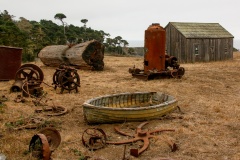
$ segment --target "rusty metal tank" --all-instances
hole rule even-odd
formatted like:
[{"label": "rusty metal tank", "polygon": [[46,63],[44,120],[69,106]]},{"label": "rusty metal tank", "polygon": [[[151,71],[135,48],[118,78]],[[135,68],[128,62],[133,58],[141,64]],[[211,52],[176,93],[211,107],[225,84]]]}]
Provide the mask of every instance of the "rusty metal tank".
[{"label": "rusty metal tank", "polygon": [[22,48],[11,47],[7,46],[0,46],[0,80],[11,80],[15,78],[15,75],[17,71],[21,65],[22,55]]},{"label": "rusty metal tank", "polygon": [[159,23],[153,23],[153,24],[149,26],[147,30],[145,30],[145,41],[144,45],[145,49],[144,62],[144,73],[146,74],[149,70],[154,71],[160,71],[165,70],[165,49],[166,35],[165,30],[161,27]]}]

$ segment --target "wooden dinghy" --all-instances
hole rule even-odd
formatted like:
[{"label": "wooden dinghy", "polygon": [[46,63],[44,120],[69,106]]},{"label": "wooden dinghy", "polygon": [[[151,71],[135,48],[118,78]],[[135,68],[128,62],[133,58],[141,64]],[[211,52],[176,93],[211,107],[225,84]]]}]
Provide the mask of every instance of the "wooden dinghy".
[{"label": "wooden dinghy", "polygon": [[90,124],[103,123],[117,123],[135,121],[144,121],[153,119],[157,119],[169,113],[177,108],[177,100],[172,96],[164,93],[158,92],[137,92],[133,93],[124,93],[104,96],[91,99],[87,101],[83,104],[83,108],[84,118],[86,122]]}]

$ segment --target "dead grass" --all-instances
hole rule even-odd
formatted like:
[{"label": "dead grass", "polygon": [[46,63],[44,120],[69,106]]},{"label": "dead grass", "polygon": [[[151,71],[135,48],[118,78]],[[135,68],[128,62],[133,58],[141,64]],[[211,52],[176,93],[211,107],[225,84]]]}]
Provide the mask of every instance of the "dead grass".
[{"label": "dead grass", "polygon": [[[14,100],[18,93],[8,93],[13,81],[4,81],[0,82],[0,95],[6,95],[8,99],[5,106],[0,106],[0,152],[7,156],[7,159],[16,160],[30,159],[27,153],[30,141],[33,135],[38,133],[38,129],[34,130],[14,130],[6,124],[13,121],[19,121],[21,118],[33,116],[41,116],[45,118],[48,123],[55,126],[60,132],[62,141],[58,149],[53,153],[52,158],[55,160],[77,160],[84,156],[90,156],[92,160],[98,158],[104,160],[122,160],[124,145],[108,145],[104,148],[96,151],[90,151],[83,146],[81,140],[82,133],[86,128],[93,127],[103,128],[109,138],[117,141],[124,137],[119,135],[114,132],[113,127],[119,125],[134,133],[133,129],[141,122],[132,122],[121,124],[105,124],[90,126],[85,123],[83,117],[82,106],[83,102],[91,98],[110,94],[126,92],[158,91],[165,92],[177,98],[183,114],[176,112],[172,113],[166,117],[158,120],[153,120],[145,127],[151,130],[158,128],[175,129],[175,132],[164,132],[160,137],[170,138],[176,142],[179,148],[176,152],[171,152],[165,142],[161,139],[155,140],[151,140],[149,148],[140,157],[136,158],[129,155],[129,148],[134,148],[141,147],[141,143],[135,143],[131,145],[127,145],[126,156],[131,160],[135,159],[148,160],[166,157],[178,160],[214,159],[225,160],[240,160],[240,109],[239,101],[240,87],[240,78],[239,74],[240,66],[240,53],[234,53],[234,59],[227,61],[206,63],[182,64],[186,71],[182,79],[164,79],[148,81],[144,81],[133,78],[128,72],[128,68],[135,66],[139,68],[143,67],[143,57],[121,57],[105,56],[105,69],[101,72],[97,72],[85,70],[78,70],[81,80],[80,93],[68,93],[60,94],[60,89],[55,90],[47,85],[42,84],[49,100],[48,102],[57,105],[62,105],[68,108],[70,112],[64,116],[54,117],[49,117],[33,112],[37,108],[28,98],[26,103],[15,103]],[[42,68],[45,76],[44,82],[51,85],[52,81],[52,76],[56,68],[46,67],[40,62],[35,63]]]}]

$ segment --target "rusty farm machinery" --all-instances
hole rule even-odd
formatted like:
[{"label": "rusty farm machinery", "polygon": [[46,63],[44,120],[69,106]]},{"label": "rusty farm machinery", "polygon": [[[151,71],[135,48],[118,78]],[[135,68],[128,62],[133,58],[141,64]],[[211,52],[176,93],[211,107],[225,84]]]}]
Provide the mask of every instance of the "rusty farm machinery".
[{"label": "rusty farm machinery", "polygon": [[77,69],[74,68],[70,66],[64,65],[66,64],[61,64],[56,70],[53,76],[53,85],[55,85],[55,90],[58,86],[59,87],[61,88],[61,92],[62,94],[64,90],[67,90],[69,92],[72,90],[76,90],[74,91],[78,92],[78,87],[80,87],[80,77],[78,73],[77,74]]},{"label": "rusty farm machinery", "polygon": [[149,26],[147,30],[145,30],[145,43],[144,47],[145,51],[144,60],[144,69],[135,68],[135,65],[133,68],[129,68],[129,73],[131,73],[133,77],[135,77],[147,80],[158,78],[168,77],[173,78],[180,78],[184,75],[185,71],[185,69],[179,65],[176,57],[165,54],[165,45],[166,39],[165,30],[157,23],[153,23],[153,24]]}]

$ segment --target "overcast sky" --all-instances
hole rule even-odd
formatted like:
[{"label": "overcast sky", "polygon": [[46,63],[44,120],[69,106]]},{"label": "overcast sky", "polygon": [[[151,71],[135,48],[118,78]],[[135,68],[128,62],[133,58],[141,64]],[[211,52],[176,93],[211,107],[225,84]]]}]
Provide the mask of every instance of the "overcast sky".
[{"label": "overcast sky", "polygon": [[41,21],[41,19],[52,20],[54,23],[61,24],[59,21],[54,19],[55,13],[63,13],[68,18],[64,19],[67,24],[72,24],[76,26],[82,26],[81,19],[88,19],[87,27],[97,30],[102,30],[105,32],[110,34],[112,38],[119,36],[128,41],[133,40],[144,40],[144,31],[153,23],[160,23],[161,26],[165,27],[170,22],[191,22],[214,23],[219,23],[233,35],[236,39],[240,39],[240,18],[239,14],[240,4],[240,0],[0,0],[0,12],[7,10],[10,15],[14,15],[17,21],[21,16],[29,20]]}]

